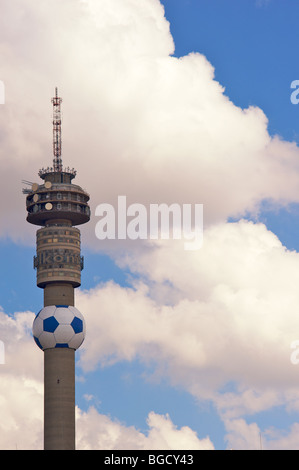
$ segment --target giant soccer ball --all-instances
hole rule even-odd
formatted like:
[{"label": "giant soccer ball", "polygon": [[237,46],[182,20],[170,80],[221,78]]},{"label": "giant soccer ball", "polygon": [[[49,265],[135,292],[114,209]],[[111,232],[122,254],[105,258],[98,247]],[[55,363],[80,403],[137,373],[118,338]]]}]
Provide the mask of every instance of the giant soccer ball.
[{"label": "giant soccer ball", "polygon": [[74,306],[56,305],[45,307],[38,313],[33,323],[33,333],[34,339],[39,348],[43,350],[54,348],[63,348],[78,349],[83,342],[85,337],[85,321],[83,315]]}]

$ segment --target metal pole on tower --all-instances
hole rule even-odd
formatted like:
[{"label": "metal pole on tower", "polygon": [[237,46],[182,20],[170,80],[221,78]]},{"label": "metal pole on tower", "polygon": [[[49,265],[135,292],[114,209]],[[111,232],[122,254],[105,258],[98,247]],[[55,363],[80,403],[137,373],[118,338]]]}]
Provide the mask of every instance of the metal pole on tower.
[{"label": "metal pole on tower", "polygon": [[53,106],[53,152],[54,156],[53,163],[53,167],[55,172],[62,172],[62,159],[61,155],[62,151],[61,130],[61,110],[60,106],[63,100],[58,96],[58,89],[56,86],[55,91],[55,96],[52,100]]}]

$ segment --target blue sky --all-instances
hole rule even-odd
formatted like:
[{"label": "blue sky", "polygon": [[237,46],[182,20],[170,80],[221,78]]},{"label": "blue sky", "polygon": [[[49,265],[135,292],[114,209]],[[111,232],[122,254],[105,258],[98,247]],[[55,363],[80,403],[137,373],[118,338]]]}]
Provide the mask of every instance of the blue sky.
[{"label": "blue sky", "polygon": [[296,19],[299,7],[295,1],[277,2],[256,2],[251,0],[238,2],[233,1],[175,1],[167,0],[162,2],[166,9],[166,13],[175,42],[176,48],[175,53],[178,57],[196,51],[203,53],[215,67],[215,76],[226,89],[226,94],[236,104],[244,108],[250,105],[256,105],[263,109],[269,120],[269,133],[278,134],[289,140],[298,140],[298,132],[296,124],[298,120],[296,106],[292,106],[290,99],[290,83],[296,79],[298,67],[296,56],[296,46],[298,39],[298,33]]},{"label": "blue sky", "polygon": [[[42,354],[33,343],[30,330],[33,317],[43,305],[42,291],[36,287],[32,260],[35,253],[35,227],[27,225],[21,179],[36,181],[38,169],[51,163],[51,98],[55,86],[59,86],[63,100],[63,161],[79,170],[75,182],[90,191],[92,219],[82,230],[82,253],[86,260],[76,304],[86,318],[88,330],[83,349],[77,352],[78,447],[85,448],[157,448],[175,448],[259,449],[261,435],[264,448],[297,448],[299,422],[298,367],[290,363],[290,342],[297,339],[298,284],[299,146],[298,117],[299,107],[291,103],[291,82],[299,78],[297,55],[299,5],[294,0],[117,0],[55,1],[59,19],[53,28],[50,2],[16,1],[3,0],[3,14],[0,20],[0,79],[5,83],[6,101],[0,108],[0,158],[3,198],[0,206],[1,300],[0,337],[6,345],[6,365],[0,367],[2,378],[0,392],[6,411],[0,430],[0,448],[41,447],[42,403]],[[102,202],[112,202],[124,193],[131,202],[204,203],[204,246],[199,252],[187,253],[178,245],[167,243],[148,248],[147,244],[102,243],[95,237],[95,207]],[[33,416],[28,421],[28,404],[35,402]],[[14,389],[20,389],[19,397],[14,398]]]},{"label": "blue sky", "polygon": [[[265,113],[269,121],[268,130],[271,135],[277,134],[290,141],[299,142],[298,125],[298,106],[291,103],[290,97],[292,92],[291,83],[298,75],[298,60],[296,60],[296,46],[298,39],[297,16],[299,12],[298,2],[288,0],[284,2],[244,0],[237,2],[233,0],[222,1],[164,0],[163,3],[175,43],[175,55],[179,57],[194,51],[203,53],[215,67],[215,76],[225,88],[227,96],[237,105],[243,108],[253,105],[260,107]],[[292,250],[298,249],[298,206],[294,203],[287,209],[269,208],[265,202],[259,219],[278,236],[285,246]]]}]

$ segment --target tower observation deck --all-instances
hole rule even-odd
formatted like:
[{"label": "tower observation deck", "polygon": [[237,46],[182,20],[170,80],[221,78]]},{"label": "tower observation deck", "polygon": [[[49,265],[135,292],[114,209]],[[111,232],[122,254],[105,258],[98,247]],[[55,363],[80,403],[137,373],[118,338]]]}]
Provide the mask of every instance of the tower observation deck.
[{"label": "tower observation deck", "polygon": [[84,263],[81,254],[80,230],[76,226],[86,223],[90,220],[89,194],[79,186],[72,182],[76,175],[76,170],[63,167],[62,158],[61,125],[61,100],[56,87],[53,101],[53,166],[41,169],[38,174],[42,183],[33,183],[30,187],[23,190],[26,196],[27,222],[39,226],[36,239],[37,251],[34,257],[34,267],[37,272],[37,286],[44,290],[44,307],[35,318],[33,326],[33,334],[37,345],[43,350],[45,355],[44,368],[44,448],[48,450],[66,450],[75,448],[75,351],[83,342],[85,334],[85,322],[83,317],[74,306],[74,289],[81,285],[81,272]]}]

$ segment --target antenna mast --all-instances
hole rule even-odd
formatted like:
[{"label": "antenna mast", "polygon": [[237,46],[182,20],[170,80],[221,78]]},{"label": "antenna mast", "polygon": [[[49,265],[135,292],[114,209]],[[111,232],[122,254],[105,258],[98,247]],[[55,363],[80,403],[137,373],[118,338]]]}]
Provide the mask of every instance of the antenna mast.
[{"label": "antenna mast", "polygon": [[51,100],[53,104],[53,152],[54,156],[53,163],[54,172],[62,172],[62,162],[61,151],[62,147],[61,140],[61,111],[60,107],[62,100],[58,95],[58,89],[56,86],[55,91],[55,97]]}]

